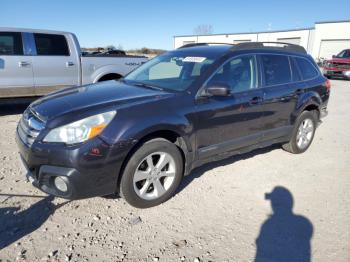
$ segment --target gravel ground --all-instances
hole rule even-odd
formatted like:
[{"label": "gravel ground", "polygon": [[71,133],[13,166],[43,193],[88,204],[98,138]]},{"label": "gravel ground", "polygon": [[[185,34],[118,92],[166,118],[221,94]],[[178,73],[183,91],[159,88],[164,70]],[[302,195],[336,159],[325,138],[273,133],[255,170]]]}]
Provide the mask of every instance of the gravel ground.
[{"label": "gravel ground", "polygon": [[[307,258],[310,250],[312,261],[350,261],[350,102],[350,81],[333,80],[331,97],[329,105],[329,115],[317,131],[313,144],[307,152],[301,155],[291,155],[276,146],[209,164],[195,170],[191,176],[185,178],[179,191],[171,200],[157,207],[141,210],[131,207],[123,199],[98,197],[79,201],[67,202],[62,199],[52,199],[25,182],[23,169],[18,156],[14,135],[16,126],[24,106],[1,106],[0,114],[0,261],[207,261],[258,261],[262,261],[262,254],[269,252],[278,261],[296,261],[300,258]],[[265,199],[265,194],[276,188],[272,197],[275,212],[272,216],[271,202]],[[293,214],[290,209],[290,195],[294,200]]]}]

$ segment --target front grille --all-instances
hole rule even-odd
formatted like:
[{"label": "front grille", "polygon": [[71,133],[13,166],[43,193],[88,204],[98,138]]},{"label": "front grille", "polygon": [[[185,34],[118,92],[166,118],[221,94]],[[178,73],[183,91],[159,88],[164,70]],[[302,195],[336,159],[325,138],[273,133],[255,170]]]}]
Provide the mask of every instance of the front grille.
[{"label": "front grille", "polygon": [[344,63],[337,63],[333,62],[329,64],[329,67],[333,68],[346,69],[350,69],[350,64]]},{"label": "front grille", "polygon": [[45,125],[45,122],[40,119],[35,112],[28,108],[23,114],[22,118],[21,118],[17,128],[17,131],[19,136],[24,143],[30,146],[32,145],[42,129],[44,129]]}]

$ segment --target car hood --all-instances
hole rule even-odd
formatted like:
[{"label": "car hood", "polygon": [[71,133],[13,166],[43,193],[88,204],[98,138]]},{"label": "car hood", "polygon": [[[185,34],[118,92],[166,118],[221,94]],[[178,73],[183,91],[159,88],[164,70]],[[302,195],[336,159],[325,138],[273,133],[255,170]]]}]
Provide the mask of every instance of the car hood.
[{"label": "car hood", "polygon": [[77,87],[68,88],[57,92],[52,93],[33,102],[30,107],[40,118],[46,121],[68,113],[76,112],[77,114],[85,111],[104,107],[118,107],[126,104],[129,105],[146,101],[156,98],[158,100],[162,97],[166,97],[172,94],[164,91],[149,89],[141,87],[129,85],[119,81],[107,81],[105,82]]},{"label": "car hood", "polygon": [[328,62],[337,63],[350,63],[350,59],[348,58],[333,58],[327,61],[330,61]]}]

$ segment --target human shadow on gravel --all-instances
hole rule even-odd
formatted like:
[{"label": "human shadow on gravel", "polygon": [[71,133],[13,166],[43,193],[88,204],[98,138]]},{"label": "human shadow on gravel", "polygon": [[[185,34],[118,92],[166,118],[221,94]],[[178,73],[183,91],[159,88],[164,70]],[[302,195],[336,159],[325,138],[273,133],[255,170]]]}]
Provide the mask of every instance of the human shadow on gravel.
[{"label": "human shadow on gravel", "polygon": [[304,216],[294,214],[292,210],[293,206],[293,197],[289,190],[280,186],[276,186],[271,193],[265,194],[265,199],[270,200],[273,212],[263,224],[256,242],[257,249],[256,253],[255,262],[277,261],[290,262],[294,261],[303,262],[311,262],[311,240],[313,232],[313,227],[311,222]]},{"label": "human shadow on gravel", "polygon": [[200,177],[208,171],[217,168],[221,166],[224,166],[232,164],[241,160],[248,159],[258,155],[267,153],[274,150],[282,148],[281,147],[281,146],[277,144],[278,145],[274,145],[267,147],[263,148],[254,150],[247,153],[237,155],[229,156],[223,157],[225,156],[218,156],[218,159],[211,159],[209,163],[205,163],[196,168],[192,170],[190,174],[184,177],[176,193],[177,194],[183,190],[185,188],[194,180]]},{"label": "human shadow on gravel", "polygon": [[53,196],[46,196],[41,200],[37,202],[31,206],[26,210],[20,211],[20,207],[10,207],[0,208],[0,250],[8,246],[17,241],[23,237],[33,232],[39,228],[56,210],[68,202],[57,205],[53,204],[52,202],[54,198]]}]

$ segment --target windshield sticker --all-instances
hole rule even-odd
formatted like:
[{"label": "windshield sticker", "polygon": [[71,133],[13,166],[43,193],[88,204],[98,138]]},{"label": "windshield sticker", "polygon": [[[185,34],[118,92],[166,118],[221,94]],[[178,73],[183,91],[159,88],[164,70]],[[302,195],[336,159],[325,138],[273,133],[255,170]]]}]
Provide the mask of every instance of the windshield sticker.
[{"label": "windshield sticker", "polygon": [[185,57],[183,60],[183,62],[190,62],[199,63],[203,62],[206,58],[207,57]]}]

